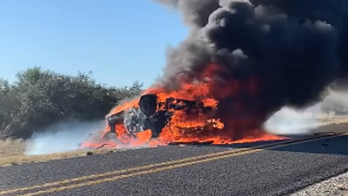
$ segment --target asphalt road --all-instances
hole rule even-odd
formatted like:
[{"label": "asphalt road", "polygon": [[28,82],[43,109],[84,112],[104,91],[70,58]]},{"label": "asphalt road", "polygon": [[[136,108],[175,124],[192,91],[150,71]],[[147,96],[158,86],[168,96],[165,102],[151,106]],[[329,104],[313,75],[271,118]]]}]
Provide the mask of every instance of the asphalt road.
[{"label": "asphalt road", "polygon": [[[0,195],[65,195],[69,196],[102,195],[124,196],[129,195],[163,195],[174,196],[185,195],[189,196],[204,195],[251,195],[260,196],[285,195],[316,182],[338,174],[348,169],[348,135],[325,138],[299,143],[288,144],[284,146],[275,146],[263,147],[259,145],[275,144],[280,141],[222,146],[170,146],[146,149],[131,150],[104,155],[97,155],[42,163],[22,165],[0,168]],[[348,130],[348,126],[332,126],[318,131],[320,132],[334,132]],[[314,136],[307,135],[302,138],[309,138]]]}]

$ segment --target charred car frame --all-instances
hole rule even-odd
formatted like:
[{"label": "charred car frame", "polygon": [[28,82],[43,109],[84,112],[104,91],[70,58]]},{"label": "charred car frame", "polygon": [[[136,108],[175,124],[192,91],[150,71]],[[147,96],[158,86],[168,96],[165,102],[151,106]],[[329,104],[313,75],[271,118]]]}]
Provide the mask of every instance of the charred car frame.
[{"label": "charred car frame", "polygon": [[170,120],[172,116],[176,111],[180,111],[184,112],[188,116],[192,116],[196,117],[201,114],[205,114],[205,116],[214,116],[214,111],[213,107],[205,106],[203,102],[172,98],[173,97],[166,98],[164,102],[159,102],[157,95],[153,94],[148,94],[140,96],[138,104],[139,108],[132,108],[128,110],[123,110],[120,112],[110,115],[106,117],[107,125],[107,130],[109,130],[103,137],[109,133],[117,134],[116,130],[119,125],[123,124],[128,134],[133,137],[136,137],[136,133],[147,130],[151,130],[152,138],[157,138],[160,134],[162,130],[167,124]]}]

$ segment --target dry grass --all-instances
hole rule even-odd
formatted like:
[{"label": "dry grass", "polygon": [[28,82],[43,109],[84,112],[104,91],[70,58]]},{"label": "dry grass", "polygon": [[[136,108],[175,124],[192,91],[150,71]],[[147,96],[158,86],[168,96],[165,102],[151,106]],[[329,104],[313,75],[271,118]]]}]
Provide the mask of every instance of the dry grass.
[{"label": "dry grass", "polygon": [[6,140],[4,141],[0,141],[0,166],[8,166],[21,164],[26,163],[30,163],[43,162],[51,160],[55,160],[60,159],[76,157],[92,155],[97,154],[103,154],[115,152],[117,150],[79,150],[68,152],[60,153],[56,153],[45,155],[36,155],[26,156],[24,153],[28,142],[21,140]]},{"label": "dry grass", "polygon": [[[21,140],[6,140],[4,141],[0,141],[0,166],[7,166],[28,163],[42,162],[50,160],[55,160],[59,159],[77,157],[82,156],[86,156],[94,154],[103,154],[115,152],[114,150],[87,150],[89,151],[82,150],[78,150],[70,152],[61,153],[57,153],[46,155],[38,155],[26,156],[24,153],[28,142]],[[336,117],[318,116],[315,118],[320,119],[322,126],[333,124],[337,124],[348,123],[348,118],[344,117]]]},{"label": "dry grass", "polygon": [[27,142],[24,141],[19,139],[17,140],[8,140],[10,139],[4,141],[0,141],[0,159],[4,158],[2,157],[16,156],[20,156],[24,155],[24,153],[26,146]]},{"label": "dry grass", "polygon": [[336,124],[341,124],[348,123],[348,117],[347,117],[339,116],[341,117],[325,118],[317,118],[321,121],[321,125],[323,126],[325,125]]}]

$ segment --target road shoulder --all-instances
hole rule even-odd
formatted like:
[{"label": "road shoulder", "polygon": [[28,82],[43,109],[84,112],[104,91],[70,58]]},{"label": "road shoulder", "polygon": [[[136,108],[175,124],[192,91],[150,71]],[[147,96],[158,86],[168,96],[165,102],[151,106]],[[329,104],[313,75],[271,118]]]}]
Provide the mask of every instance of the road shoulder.
[{"label": "road shoulder", "polygon": [[326,196],[348,196],[348,172],[347,172],[334,177],[330,178],[326,180],[315,184],[305,188],[290,195],[291,196],[311,196],[315,195]]}]

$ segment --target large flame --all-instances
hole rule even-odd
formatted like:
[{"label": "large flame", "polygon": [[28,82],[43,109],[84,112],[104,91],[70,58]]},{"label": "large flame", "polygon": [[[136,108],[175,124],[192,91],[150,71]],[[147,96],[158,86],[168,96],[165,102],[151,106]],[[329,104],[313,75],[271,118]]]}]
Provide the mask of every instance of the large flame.
[{"label": "large flame", "polygon": [[[86,142],[84,146],[95,147],[106,145],[114,147],[123,145],[132,146],[137,146],[146,144],[153,146],[164,145],[175,142],[208,142],[214,144],[226,144],[252,142],[285,139],[284,137],[272,135],[266,133],[260,129],[265,117],[261,114],[257,112],[257,105],[248,105],[242,100],[246,96],[249,98],[257,98],[259,91],[257,78],[250,77],[245,83],[232,78],[225,79],[222,81],[214,77],[218,71],[221,76],[221,66],[212,63],[196,77],[182,77],[182,81],[175,90],[169,90],[159,85],[145,90],[142,94],[156,94],[159,102],[164,102],[167,98],[172,97],[179,99],[191,100],[203,102],[205,106],[209,106],[213,108],[214,115],[203,114],[191,116],[182,111],[173,111],[173,116],[164,128],[158,138],[151,140],[151,130],[146,130],[136,134],[136,139],[128,134],[123,124],[117,124],[116,128],[117,138],[122,144],[109,141],[101,141],[93,144]],[[114,108],[107,116],[132,108],[139,108],[139,98],[126,102]],[[111,129],[107,128],[104,131],[103,136],[109,133]],[[223,105],[219,102],[226,102]]]}]

